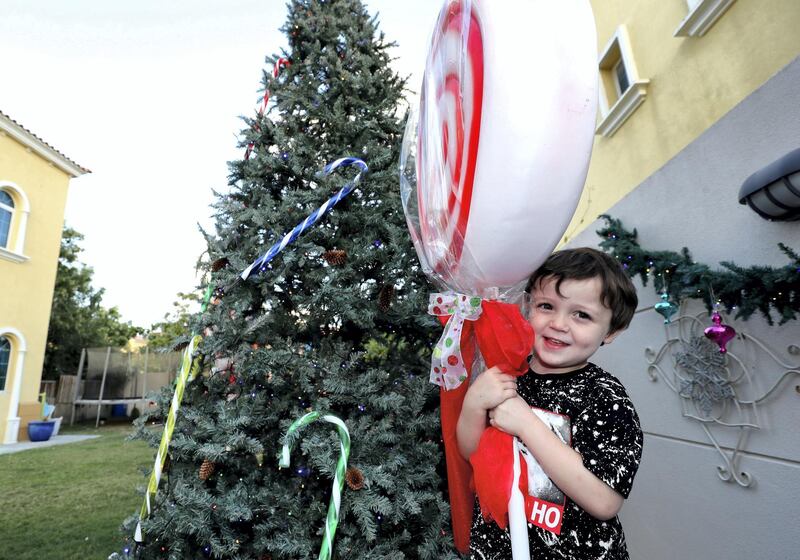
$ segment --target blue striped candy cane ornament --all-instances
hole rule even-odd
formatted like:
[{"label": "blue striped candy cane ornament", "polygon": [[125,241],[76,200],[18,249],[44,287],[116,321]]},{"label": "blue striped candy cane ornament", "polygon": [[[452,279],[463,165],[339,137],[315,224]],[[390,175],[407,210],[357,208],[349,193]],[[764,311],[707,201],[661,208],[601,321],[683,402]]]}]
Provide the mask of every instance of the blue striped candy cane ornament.
[{"label": "blue striped candy cane ornament", "polygon": [[357,166],[360,170],[352,182],[347,184],[315,211],[282,238],[282,240],[276,243],[263,255],[257,259],[241,273],[241,279],[246,280],[252,275],[263,271],[269,262],[288,245],[294,241],[308,229],[312,226],[334,206],[353,191],[360,181],[363,174],[368,171],[368,165],[362,160],[351,157],[345,157],[328,164],[320,175],[328,175],[340,167]]}]

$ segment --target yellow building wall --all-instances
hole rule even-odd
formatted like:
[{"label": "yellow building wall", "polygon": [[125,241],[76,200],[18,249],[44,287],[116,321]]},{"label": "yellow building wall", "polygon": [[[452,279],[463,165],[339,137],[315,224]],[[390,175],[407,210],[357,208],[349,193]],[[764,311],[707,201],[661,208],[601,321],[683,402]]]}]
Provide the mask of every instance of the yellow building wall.
[{"label": "yellow building wall", "polygon": [[646,100],[610,138],[596,135],[586,184],[581,200],[563,239],[564,244],[661,167],[735,106],[800,54],[800,0],[737,0],[702,37],[674,37],[673,33],[688,12],[685,0],[591,0],[598,31],[598,53],[602,51],[621,23],[627,26],[633,55],[640,78],[650,80]]},{"label": "yellow building wall", "polygon": [[[0,257],[0,326],[14,328],[24,336],[27,347],[24,362],[20,401],[20,411],[37,401],[40,383],[62,231],[68,186],[70,176],[7,135],[0,133],[0,180],[15,183],[27,196],[30,206],[23,253],[30,259],[20,264]],[[13,354],[4,391],[0,392],[0,443],[4,440],[17,358]],[[26,439],[25,429],[26,418],[20,422],[20,439]]]}]

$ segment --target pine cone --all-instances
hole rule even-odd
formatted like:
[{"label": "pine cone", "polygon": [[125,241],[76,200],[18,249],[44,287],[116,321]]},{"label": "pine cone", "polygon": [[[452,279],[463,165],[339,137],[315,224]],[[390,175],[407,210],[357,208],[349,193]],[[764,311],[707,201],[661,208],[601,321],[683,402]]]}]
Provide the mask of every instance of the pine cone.
[{"label": "pine cone", "polygon": [[163,474],[164,473],[168,473],[170,469],[171,465],[171,461],[170,456],[168,453],[165,457],[164,462],[162,469]]},{"label": "pine cone", "polygon": [[386,284],[382,287],[379,293],[378,300],[378,307],[382,312],[386,313],[390,307],[395,295],[395,290],[394,286]]},{"label": "pine cone", "polygon": [[355,490],[359,490],[364,488],[364,477],[362,472],[357,468],[353,467],[349,467],[346,472],[345,479],[347,484],[350,489]]},{"label": "pine cone", "polygon": [[199,480],[206,481],[212,475],[215,469],[215,464],[209,460],[205,459],[202,464],[199,470]]},{"label": "pine cone", "polygon": [[226,267],[229,263],[228,257],[223,257],[218,259],[212,263],[211,268],[212,272],[216,272]]},{"label": "pine cone", "polygon": [[347,255],[346,251],[334,249],[327,251],[322,255],[325,260],[332,266],[339,266],[343,265],[346,261]]}]

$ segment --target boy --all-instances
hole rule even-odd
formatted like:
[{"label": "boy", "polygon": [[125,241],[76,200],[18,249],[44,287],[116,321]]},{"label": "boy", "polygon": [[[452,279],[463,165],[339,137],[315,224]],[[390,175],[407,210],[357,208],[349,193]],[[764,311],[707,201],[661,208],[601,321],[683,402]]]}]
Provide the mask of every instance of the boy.
[{"label": "boy", "polygon": [[[611,343],[630,323],[638,303],[635,287],[614,258],[591,248],[557,251],[532,275],[525,290],[531,297],[529,320],[536,331],[529,371],[517,379],[493,367],[479,376],[467,391],[457,428],[459,450],[467,460],[477,448],[483,430],[490,424],[520,439],[527,449],[523,450],[528,468],[528,493],[538,501],[540,516],[531,515],[528,532],[532,559],[611,560],[629,559],[623,531],[616,515],[629,493],[642,453],[642,435],[638,416],[623,386],[616,378],[588,361],[600,345]],[[511,560],[510,535],[491,521],[485,522],[477,506],[470,535],[470,557],[476,560]],[[543,512],[555,505],[557,510],[543,523]]]}]

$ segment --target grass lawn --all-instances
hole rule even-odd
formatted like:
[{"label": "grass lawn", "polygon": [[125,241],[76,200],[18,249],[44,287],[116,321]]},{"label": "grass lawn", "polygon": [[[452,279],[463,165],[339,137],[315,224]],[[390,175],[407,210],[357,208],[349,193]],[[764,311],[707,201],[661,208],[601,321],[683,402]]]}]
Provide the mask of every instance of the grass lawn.
[{"label": "grass lawn", "polygon": [[152,467],[153,451],[140,441],[129,442],[124,439],[132,429],[129,424],[111,424],[96,429],[92,426],[62,426],[60,434],[100,435],[96,439],[15,453],[0,456],[0,558],[11,560],[105,560],[110,553],[121,550],[123,541],[118,529],[122,521],[141,507],[141,499],[135,489],[146,482],[139,470],[140,466]]}]

